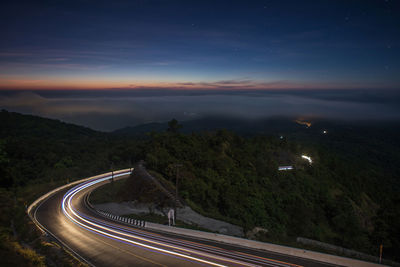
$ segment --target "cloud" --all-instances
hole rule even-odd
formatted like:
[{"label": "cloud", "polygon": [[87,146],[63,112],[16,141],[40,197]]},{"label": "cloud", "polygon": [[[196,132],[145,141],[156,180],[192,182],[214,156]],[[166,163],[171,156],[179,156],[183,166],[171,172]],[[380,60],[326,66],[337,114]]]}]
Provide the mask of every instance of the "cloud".
[{"label": "cloud", "polygon": [[33,53],[19,52],[1,52],[0,54],[0,58],[3,57],[5,58],[10,57],[22,57],[31,56],[35,55]]},{"label": "cloud", "polygon": [[319,87],[318,85],[314,85],[292,82],[285,80],[281,80],[266,82],[248,79],[235,79],[233,80],[223,80],[211,82],[182,82],[174,84],[165,84],[167,88],[186,88],[203,89],[226,90],[233,90],[237,89],[241,90],[252,89],[257,90],[276,89],[280,89],[284,88],[287,89],[304,88],[308,88]]},{"label": "cloud", "polygon": [[298,82],[294,82],[287,80],[279,80],[266,82],[262,81],[247,79],[241,80],[223,80],[211,82],[182,82],[174,84],[165,84],[165,88],[175,89],[180,88],[202,89],[223,90],[258,90],[281,89],[313,89],[334,88],[337,84],[333,85],[329,83],[320,83]]},{"label": "cloud", "polygon": [[121,106],[116,103],[106,104],[107,100],[99,98],[84,99],[72,98],[47,98],[33,92],[23,92],[5,96],[0,96],[0,106],[4,108],[9,108],[19,110],[30,111],[29,113],[54,117],[66,115],[74,115],[78,116],[83,114],[96,113],[100,115],[103,114],[120,114],[128,112],[132,109]]},{"label": "cloud", "polygon": [[108,65],[100,65],[102,64],[96,65],[91,64],[71,63],[63,63],[68,60],[51,60],[46,63],[13,63],[15,62],[5,63],[1,64],[0,69],[6,71],[9,69],[16,71],[21,70],[30,70],[32,69],[49,70],[59,69],[64,70],[76,70],[80,71],[85,70],[96,70],[103,69],[108,67]]},{"label": "cloud", "polygon": [[[353,120],[366,119],[400,119],[400,108],[391,102],[394,93],[364,92],[368,97],[359,102],[358,96],[363,92],[341,90],[329,91],[277,91],[268,91],[252,90],[248,91],[230,90],[221,90],[217,91],[209,90],[179,90],[169,91],[161,90],[123,91],[106,91],[48,91],[26,92],[17,93],[0,91],[0,107],[8,110],[54,118],[100,130],[110,130],[155,121],[165,121],[175,118],[182,120],[197,118],[204,116],[226,116],[250,119],[261,119],[273,116],[297,116]],[[221,84],[230,84],[240,83],[240,81],[222,81]]]},{"label": "cloud", "polygon": [[46,104],[48,102],[47,99],[35,93],[31,92],[22,92],[13,95],[7,96],[0,96],[0,106],[5,107],[20,107],[35,108],[42,105]]},{"label": "cloud", "polygon": [[67,61],[71,59],[67,58],[47,58],[49,59],[45,59],[45,61],[54,62]]},{"label": "cloud", "polygon": [[[163,82],[152,84],[130,84],[125,87],[111,88],[117,90],[131,89],[140,90],[171,90],[169,91],[182,90],[192,91],[199,90],[213,90],[219,92],[223,90],[230,91],[251,91],[252,94],[256,90],[263,91],[274,90],[278,91],[287,90],[298,90],[301,92],[315,90],[321,91],[338,90],[334,88],[339,88],[345,90],[349,89],[354,90],[362,88],[366,89],[381,88],[384,90],[392,88],[386,84],[381,83],[337,82],[331,82],[327,81],[323,82],[299,81],[283,80],[262,81],[249,79],[243,78],[245,79],[220,80],[214,81],[201,81],[197,82],[193,81],[183,82]],[[323,91],[320,95],[324,95]]]}]

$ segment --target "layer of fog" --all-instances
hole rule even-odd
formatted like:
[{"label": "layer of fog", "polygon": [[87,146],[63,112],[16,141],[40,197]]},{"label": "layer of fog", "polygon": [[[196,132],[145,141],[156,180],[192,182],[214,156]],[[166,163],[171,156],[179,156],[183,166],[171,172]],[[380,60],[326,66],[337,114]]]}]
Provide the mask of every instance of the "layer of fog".
[{"label": "layer of fog", "polygon": [[379,93],[369,94],[354,92],[336,91],[304,92],[294,91],[282,92],[234,92],[172,93],[168,94],[151,91],[147,94],[138,92],[130,94],[126,93],[88,93],[76,91],[68,93],[18,92],[6,92],[0,93],[0,108],[12,111],[58,119],[99,130],[109,131],[128,126],[132,126],[144,123],[165,121],[175,118],[179,120],[186,120],[199,118],[207,116],[226,116],[250,119],[260,119],[275,116],[303,117],[354,120],[383,120],[400,119],[400,109],[397,104],[397,94],[384,95]]}]

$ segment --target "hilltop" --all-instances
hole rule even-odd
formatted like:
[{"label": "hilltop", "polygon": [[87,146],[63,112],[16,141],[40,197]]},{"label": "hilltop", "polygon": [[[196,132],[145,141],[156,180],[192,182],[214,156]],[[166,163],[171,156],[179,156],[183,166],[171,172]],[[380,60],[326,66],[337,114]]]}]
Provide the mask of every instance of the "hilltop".
[{"label": "hilltop", "polygon": [[[179,192],[181,197],[197,211],[205,215],[239,225],[247,230],[259,227],[268,229],[268,233],[256,237],[260,240],[282,243],[293,242],[297,236],[307,237],[376,255],[377,248],[383,241],[386,258],[398,259],[396,252],[400,238],[399,174],[400,156],[399,126],[395,123],[348,123],[329,121],[313,121],[310,127],[288,119],[281,118],[250,122],[236,119],[210,118],[185,122],[182,129],[167,132],[168,124],[155,123],[109,133],[98,132],[88,128],[65,123],[60,121],[2,111],[0,117],[2,124],[0,130],[0,156],[1,186],[4,194],[2,214],[10,214],[1,222],[6,229],[14,215],[24,216],[23,204],[32,201],[34,197],[59,184],[112,169],[127,167],[142,159],[146,161],[148,169],[175,185],[175,163],[182,164]],[[279,165],[293,165],[296,169],[286,172],[278,171]],[[20,204],[15,212],[10,212],[14,196]],[[300,157],[304,154],[312,157],[314,163],[310,165]],[[26,232],[26,224],[15,225],[17,232]],[[230,130],[221,130],[224,126]],[[28,237],[20,236],[21,240]]]}]

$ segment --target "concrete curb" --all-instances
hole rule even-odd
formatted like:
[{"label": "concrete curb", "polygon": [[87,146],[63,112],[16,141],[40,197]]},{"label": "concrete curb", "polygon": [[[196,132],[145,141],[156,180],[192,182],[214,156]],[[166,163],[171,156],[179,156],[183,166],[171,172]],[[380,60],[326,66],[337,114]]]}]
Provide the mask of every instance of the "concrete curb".
[{"label": "concrete curb", "polygon": [[366,267],[376,267],[389,266],[370,262],[322,253],[306,250],[261,242],[236,237],[228,236],[220,234],[204,232],[200,231],[174,227],[148,222],[147,225],[147,229],[163,232],[172,233],[206,240],[210,240],[243,247],[274,252],[278,254],[283,254],[301,258],[311,259],[312,260],[331,264],[343,266]]},{"label": "concrete curb", "polygon": [[[294,257],[303,258],[335,265],[361,267],[369,267],[388,266],[375,263],[354,259],[306,250],[278,245],[250,240],[242,238],[234,237],[225,235],[181,228],[172,227],[154,223],[146,222],[146,228],[160,232],[172,233],[185,236],[199,238],[199,239],[210,240],[222,243],[255,249],[268,251],[280,254],[289,255]],[[99,176],[95,176],[93,177],[81,180],[73,183],[79,183]],[[65,186],[47,193],[50,195],[55,192],[64,188]],[[30,207],[35,204],[35,201]]]}]

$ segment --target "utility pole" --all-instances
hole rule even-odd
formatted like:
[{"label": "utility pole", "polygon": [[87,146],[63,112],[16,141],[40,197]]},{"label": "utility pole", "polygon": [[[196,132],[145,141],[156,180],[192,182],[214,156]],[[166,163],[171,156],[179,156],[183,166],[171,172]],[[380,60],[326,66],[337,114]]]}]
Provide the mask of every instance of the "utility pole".
[{"label": "utility pole", "polygon": [[176,181],[175,190],[176,188],[175,193],[175,203],[174,208],[175,224],[177,220],[177,211],[178,195],[178,187],[179,171],[179,167],[181,167],[184,165],[180,164],[175,164],[176,170]]},{"label": "utility pole", "polygon": [[112,173],[111,182],[114,182],[114,177],[113,168],[114,170],[113,162],[111,162],[111,171]]}]

